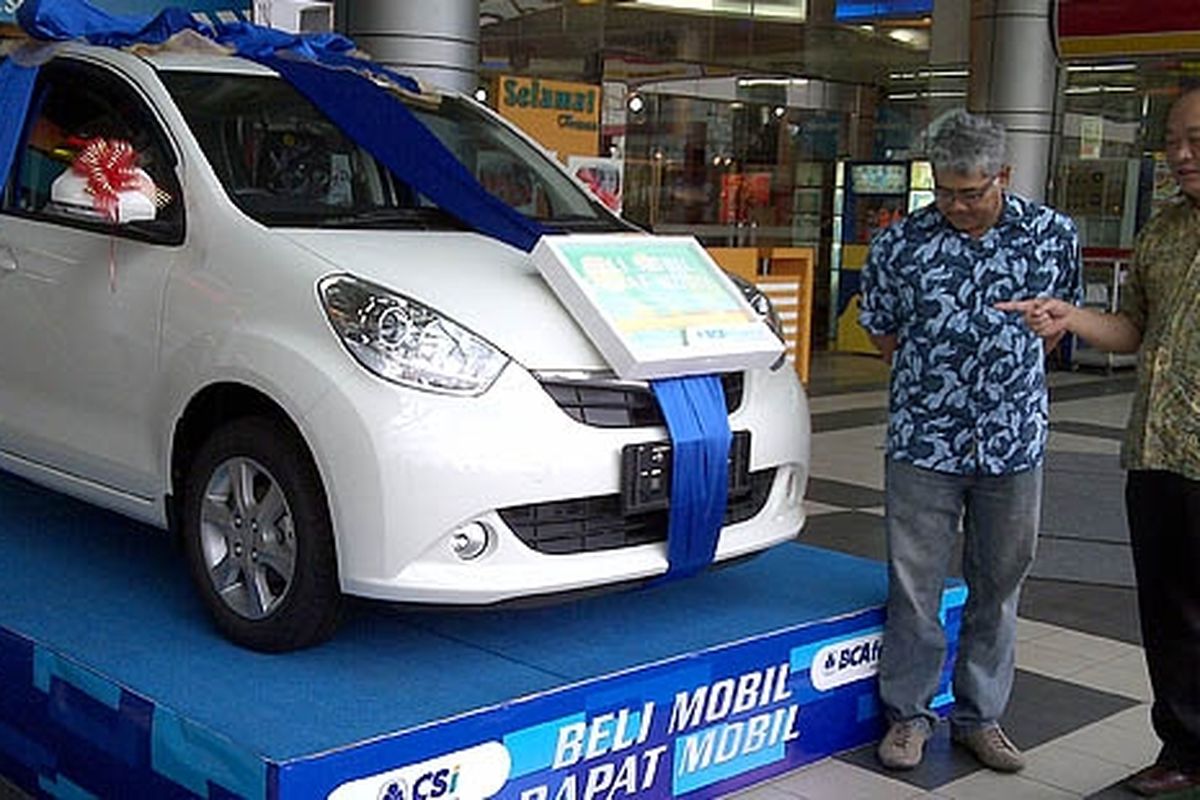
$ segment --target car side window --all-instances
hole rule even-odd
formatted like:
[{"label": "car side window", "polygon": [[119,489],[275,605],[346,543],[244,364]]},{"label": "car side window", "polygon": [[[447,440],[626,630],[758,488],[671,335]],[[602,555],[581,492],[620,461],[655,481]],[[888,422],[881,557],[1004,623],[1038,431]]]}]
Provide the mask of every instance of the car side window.
[{"label": "car side window", "polygon": [[[41,68],[31,104],[24,142],[12,175],[8,203],[9,211],[83,227],[100,226],[114,234],[164,243],[180,243],[183,233],[183,204],[170,143],[156,118],[134,88],[104,68],[60,59]],[[133,196],[139,208],[138,221],[116,227],[110,214],[115,206],[106,207],[98,187],[114,174],[110,165],[102,170],[98,163],[120,164],[125,180],[110,197],[126,206]]]}]

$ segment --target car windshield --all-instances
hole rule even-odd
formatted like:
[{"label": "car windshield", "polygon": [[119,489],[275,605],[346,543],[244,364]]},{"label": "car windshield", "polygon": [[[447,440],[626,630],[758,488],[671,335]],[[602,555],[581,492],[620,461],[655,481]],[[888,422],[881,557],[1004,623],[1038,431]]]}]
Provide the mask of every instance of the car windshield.
[{"label": "car windshield", "polygon": [[[162,78],[229,196],[244,213],[269,226],[331,227],[390,227],[453,228],[459,225],[426,197],[416,192],[350,139],[286,81],[272,76],[176,71],[163,73]],[[448,95],[405,101],[412,112],[472,172],[483,187],[516,210],[551,227],[572,230],[628,230],[627,226],[578,186],[537,149],[469,101]]]}]

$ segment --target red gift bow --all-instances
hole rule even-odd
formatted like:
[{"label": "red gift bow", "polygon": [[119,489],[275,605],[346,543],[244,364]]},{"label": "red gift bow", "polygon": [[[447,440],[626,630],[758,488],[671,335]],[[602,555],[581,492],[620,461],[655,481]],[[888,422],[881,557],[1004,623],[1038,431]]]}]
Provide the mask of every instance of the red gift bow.
[{"label": "red gift bow", "polygon": [[141,191],[151,198],[155,198],[155,185],[137,167],[137,153],[128,141],[115,139],[93,138],[85,141],[82,149],[71,166],[73,170],[87,179],[87,191],[92,195],[94,207],[114,223],[119,220],[119,203],[118,192],[129,190]]}]

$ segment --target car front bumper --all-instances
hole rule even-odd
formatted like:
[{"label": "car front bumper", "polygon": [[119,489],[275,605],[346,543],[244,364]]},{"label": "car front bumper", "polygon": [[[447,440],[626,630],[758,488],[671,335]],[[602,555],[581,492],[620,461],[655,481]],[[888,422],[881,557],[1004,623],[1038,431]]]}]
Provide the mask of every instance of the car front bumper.
[{"label": "car front bumper", "polygon": [[[665,541],[570,553],[540,552],[524,542],[504,519],[514,519],[513,509],[559,508],[564,501],[609,501],[620,493],[621,455],[624,445],[668,439],[665,427],[601,428],[579,423],[565,413],[530,373],[511,363],[488,393],[472,398],[441,396],[390,385],[358,370],[349,385],[331,392],[305,417],[306,435],[316,439],[314,448],[330,499],[343,589],[350,594],[393,601],[444,604],[489,604],[517,598],[577,591],[665,574],[669,566]],[[717,562],[755,552],[795,536],[805,522],[802,499],[808,475],[810,431],[806,399],[792,369],[747,372],[741,405],[729,415],[730,428],[751,433],[749,469],[766,491],[754,516],[724,527],[717,545]],[[487,550],[472,560],[459,559],[450,545],[456,529],[474,521],[491,532]]]}]

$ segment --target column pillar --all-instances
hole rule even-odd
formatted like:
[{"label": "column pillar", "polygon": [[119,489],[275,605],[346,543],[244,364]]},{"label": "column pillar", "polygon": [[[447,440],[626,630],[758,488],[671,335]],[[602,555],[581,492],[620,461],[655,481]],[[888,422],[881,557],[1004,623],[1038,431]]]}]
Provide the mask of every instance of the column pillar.
[{"label": "column pillar", "polygon": [[1054,0],[971,0],[971,65],[967,106],[973,112],[987,115],[1006,125],[1009,136],[1009,158],[1013,166],[1012,186],[1016,192],[1032,199],[1043,200],[1046,192],[1054,140],[1056,99],[1058,91],[1058,63],[1051,35]]},{"label": "column pillar", "polygon": [[930,76],[927,85],[930,94],[928,104],[930,120],[934,120],[946,111],[966,105],[966,99],[964,95],[970,58],[970,5],[960,0],[934,0],[929,57]]},{"label": "column pillar", "polygon": [[377,61],[432,85],[469,94],[476,90],[479,53],[479,0],[341,0],[338,5],[340,28]]}]

